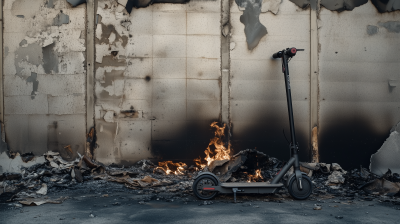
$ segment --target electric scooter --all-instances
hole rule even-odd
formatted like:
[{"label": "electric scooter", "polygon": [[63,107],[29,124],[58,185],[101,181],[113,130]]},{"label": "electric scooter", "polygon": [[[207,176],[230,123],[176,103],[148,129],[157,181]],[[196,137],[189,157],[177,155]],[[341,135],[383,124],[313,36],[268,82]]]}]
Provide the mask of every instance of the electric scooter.
[{"label": "electric scooter", "polygon": [[273,54],[273,59],[281,58],[282,62],[282,71],[284,74],[288,111],[290,127],[291,141],[289,146],[290,150],[290,159],[271,181],[270,183],[266,182],[253,182],[247,183],[227,182],[221,183],[221,182],[216,175],[210,172],[201,172],[196,176],[192,187],[195,195],[200,199],[205,200],[209,200],[215,197],[219,193],[233,193],[235,202],[236,202],[236,193],[275,193],[280,188],[284,186],[280,181],[293,165],[294,170],[293,174],[287,179],[286,186],[290,195],[294,198],[300,200],[306,199],[312,194],[313,187],[311,179],[304,173],[300,171],[300,166],[298,156],[299,147],[296,139],[293,114],[290,80],[288,62],[294,57],[298,51],[304,51],[304,49],[288,48]]}]

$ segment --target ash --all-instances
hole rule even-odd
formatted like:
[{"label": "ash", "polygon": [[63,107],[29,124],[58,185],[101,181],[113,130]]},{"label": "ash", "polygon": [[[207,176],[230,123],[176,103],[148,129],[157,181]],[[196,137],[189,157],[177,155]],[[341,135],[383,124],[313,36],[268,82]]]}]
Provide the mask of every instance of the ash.
[{"label": "ash", "polygon": [[[192,183],[199,172],[210,171],[217,175],[222,182],[266,182],[271,180],[283,166],[285,162],[269,156],[254,149],[249,149],[241,151],[227,160],[217,160],[202,169],[196,166],[188,166],[184,163],[162,162],[157,165],[148,160],[142,160],[130,167],[113,165],[105,166],[95,162],[86,156],[82,156],[73,162],[64,161],[58,153],[51,152],[45,153],[46,162],[42,164],[37,164],[28,168],[22,168],[20,173],[4,173],[0,175],[0,202],[28,205],[38,205],[46,203],[61,203],[74,195],[91,194],[96,194],[103,197],[120,192],[141,196],[143,203],[153,200],[173,201],[178,200],[187,201],[192,200],[196,201],[192,192]],[[390,202],[400,206],[400,175],[389,170],[382,176],[375,175],[365,168],[356,169],[348,171],[344,170],[339,164],[313,163],[301,163],[301,171],[305,173],[311,178],[314,185],[313,194],[308,200],[319,200],[336,198],[347,203],[357,200],[371,201],[376,200]],[[269,195],[262,195],[264,201],[278,202],[282,203],[286,200],[293,200],[283,187],[277,194]],[[232,200],[232,195],[218,195],[216,200]],[[251,195],[240,196],[242,201],[253,200]],[[201,201],[199,205],[210,205],[213,201]],[[282,182],[285,182],[293,170],[289,170]]]}]

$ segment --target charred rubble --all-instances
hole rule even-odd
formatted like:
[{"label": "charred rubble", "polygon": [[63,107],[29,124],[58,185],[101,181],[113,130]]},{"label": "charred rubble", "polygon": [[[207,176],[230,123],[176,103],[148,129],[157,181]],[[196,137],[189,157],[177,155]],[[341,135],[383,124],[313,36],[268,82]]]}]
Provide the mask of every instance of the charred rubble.
[{"label": "charred rubble", "polygon": [[[21,173],[4,173],[0,175],[0,202],[18,202],[25,205],[39,205],[45,203],[62,203],[67,197],[46,198],[47,193],[54,193],[58,195],[79,190],[107,195],[116,192],[128,192],[141,195],[148,196],[148,200],[157,199],[173,200],[173,198],[184,198],[191,195],[193,180],[199,172],[209,171],[214,173],[224,182],[263,182],[270,181],[283,166],[285,162],[269,156],[254,149],[243,150],[227,159],[213,161],[202,169],[196,165],[188,166],[183,163],[174,163],[170,161],[160,162],[157,165],[148,160],[142,160],[130,167],[118,166],[114,164],[107,166],[94,162],[86,156],[81,156],[73,162],[64,161],[59,154],[54,152],[49,152],[44,155],[47,162],[26,168],[22,168]],[[314,183],[313,198],[326,198],[339,197],[351,200],[357,197],[363,200],[385,200],[400,204],[400,175],[389,170],[382,176],[375,175],[365,168],[356,169],[346,172],[339,164],[311,163],[301,163],[301,170],[309,175]],[[283,200],[290,197],[284,188],[275,195]],[[287,176],[291,174],[289,170]]]}]

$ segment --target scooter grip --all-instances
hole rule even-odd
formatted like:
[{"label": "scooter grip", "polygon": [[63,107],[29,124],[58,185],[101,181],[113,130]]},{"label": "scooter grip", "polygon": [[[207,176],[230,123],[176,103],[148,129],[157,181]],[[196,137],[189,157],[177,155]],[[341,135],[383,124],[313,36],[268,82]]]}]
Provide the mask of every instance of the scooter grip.
[{"label": "scooter grip", "polygon": [[280,52],[278,52],[274,53],[272,57],[276,59],[277,58],[281,58],[282,54],[281,50]]}]

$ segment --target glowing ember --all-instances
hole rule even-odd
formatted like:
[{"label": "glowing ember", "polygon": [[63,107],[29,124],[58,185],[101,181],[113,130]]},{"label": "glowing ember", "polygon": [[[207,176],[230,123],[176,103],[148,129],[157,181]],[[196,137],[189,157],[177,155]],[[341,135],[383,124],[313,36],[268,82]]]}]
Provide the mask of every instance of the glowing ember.
[{"label": "glowing ember", "polygon": [[[209,144],[206,150],[205,151],[206,157],[203,159],[207,162],[202,162],[201,158],[198,158],[194,160],[199,167],[203,168],[206,166],[210,165],[211,162],[215,160],[219,160],[230,159],[230,152],[231,154],[230,146],[229,144],[226,148],[223,142],[225,127],[226,129],[226,124],[224,124],[223,128],[218,126],[217,122],[212,122],[211,127],[215,128],[215,137],[211,139]],[[212,146],[214,146],[214,153],[211,149]]]},{"label": "glowing ember", "polygon": [[171,174],[180,175],[184,174],[185,169],[187,166],[186,164],[181,162],[175,163],[174,163],[171,161],[166,161],[162,162],[159,162],[159,166],[153,170],[155,171],[153,172],[159,172],[159,171],[163,172],[167,175]]},{"label": "glowing ember", "polygon": [[255,175],[250,175],[249,173],[248,177],[249,175],[249,178],[247,182],[256,182],[260,179],[264,179],[263,178],[261,174],[261,169],[259,169],[255,171]]}]

